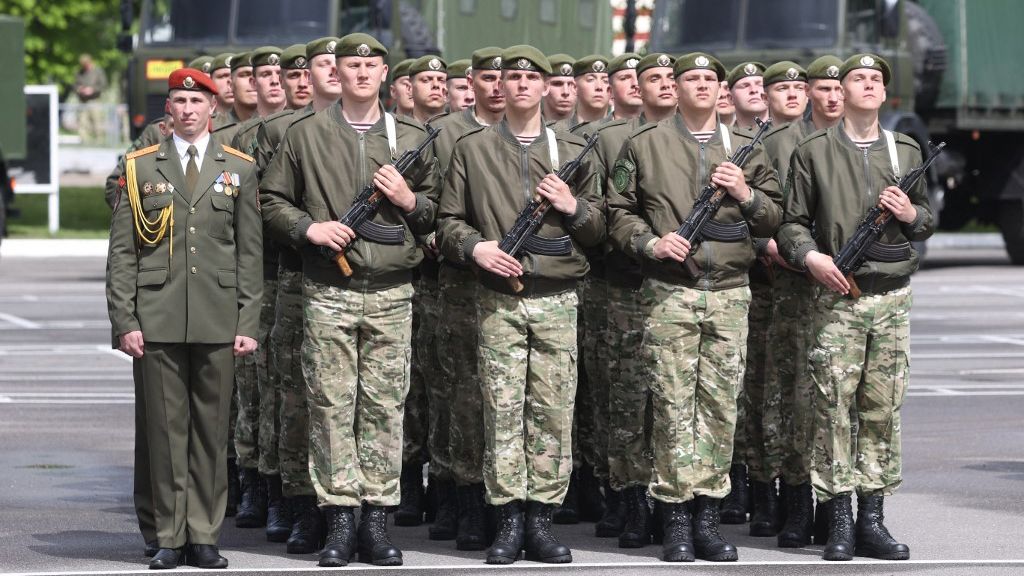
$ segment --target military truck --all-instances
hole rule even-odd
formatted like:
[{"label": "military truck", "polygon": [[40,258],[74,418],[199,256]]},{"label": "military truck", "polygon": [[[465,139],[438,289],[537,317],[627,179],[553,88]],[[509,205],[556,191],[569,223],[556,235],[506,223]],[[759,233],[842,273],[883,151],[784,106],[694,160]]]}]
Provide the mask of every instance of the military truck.
[{"label": "military truck", "polygon": [[[428,54],[441,54],[451,59],[468,57],[477,47],[531,43],[546,51],[584,54],[609,51],[611,44],[611,8],[607,0],[581,0],[570,2],[555,0],[331,0],[146,0],[122,0],[121,11],[123,31],[119,43],[122,50],[131,54],[127,77],[127,92],[133,137],[151,120],[163,114],[167,75],[198,55],[243,51],[267,44],[282,47],[328,35],[339,36],[356,31],[372,33],[389,48],[391,61]],[[131,34],[136,17],[140,20],[137,33]],[[141,5],[141,13],[134,13],[135,5]]]},{"label": "military truck", "polygon": [[679,53],[702,49],[716,54],[728,67],[749,59],[768,63],[789,59],[805,64],[828,52],[844,58],[859,52],[875,52],[890,61],[894,73],[882,119],[883,127],[909,134],[920,143],[945,141],[949,145],[929,175],[930,196],[942,229],[957,230],[972,220],[996,224],[1002,232],[1008,254],[1014,264],[1024,264],[1024,148],[1018,143],[1024,130],[1024,76],[1020,75],[1019,60],[1024,48],[1018,26],[1024,21],[1024,2],[1015,0],[657,0],[652,23],[651,50]]},{"label": "military truck", "polygon": [[5,70],[0,82],[0,240],[6,235],[6,225],[9,216],[16,215],[12,206],[14,198],[13,186],[7,170],[7,161],[24,159],[26,152],[26,103],[24,91],[25,81],[24,50],[24,22],[19,18],[0,15],[0,69]]}]

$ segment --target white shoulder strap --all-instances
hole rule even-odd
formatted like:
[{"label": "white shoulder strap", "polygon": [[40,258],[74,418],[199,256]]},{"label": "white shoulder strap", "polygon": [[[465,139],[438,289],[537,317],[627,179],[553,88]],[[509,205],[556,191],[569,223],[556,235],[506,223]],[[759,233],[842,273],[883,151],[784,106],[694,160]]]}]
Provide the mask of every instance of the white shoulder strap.
[{"label": "white shoulder strap", "polygon": [[396,121],[392,114],[385,112],[385,125],[389,148],[393,157],[397,156],[397,144]]},{"label": "white shoulder strap", "polygon": [[719,123],[719,128],[720,134],[727,158],[732,156],[731,136],[729,128],[723,123]]},{"label": "white shoulder strap", "polygon": [[551,160],[552,170],[553,173],[558,171],[559,167],[559,158],[555,133],[551,128],[545,128],[550,160]]},{"label": "white shoulder strap", "polygon": [[888,130],[883,130],[883,134],[885,138],[892,168],[895,179],[899,182],[900,176],[900,169],[894,136],[892,132]]}]

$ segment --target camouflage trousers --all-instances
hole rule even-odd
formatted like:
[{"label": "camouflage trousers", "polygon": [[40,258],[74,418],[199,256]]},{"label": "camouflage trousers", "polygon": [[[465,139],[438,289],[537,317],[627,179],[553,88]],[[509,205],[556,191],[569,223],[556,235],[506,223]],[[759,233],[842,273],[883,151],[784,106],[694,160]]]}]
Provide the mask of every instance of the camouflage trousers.
[{"label": "camouflage trousers", "polygon": [[406,284],[390,289],[366,293],[320,284],[304,278],[304,337],[302,347],[302,368],[307,387],[309,425],[310,476],[320,504],[356,507],[363,501],[374,505],[389,506],[399,505],[399,480],[402,463],[402,421],[410,377],[413,286]]},{"label": "camouflage trousers", "polygon": [[271,360],[271,334],[276,321],[277,296],[279,289],[279,279],[264,281],[265,294],[261,306],[261,310],[258,347],[256,353],[259,357],[257,364],[258,374],[259,413],[258,418],[258,468],[260,473],[266,475],[280,475],[278,450],[279,434],[279,420],[278,415],[281,409],[281,397],[278,376]]},{"label": "camouflage trousers", "polygon": [[786,484],[795,485],[810,482],[811,428],[813,420],[813,384],[807,372],[808,352],[813,325],[814,292],[812,283],[803,275],[793,272],[781,271],[776,276],[773,307],[773,322],[770,336],[773,371],[769,374],[769,388],[778,391],[781,432],[778,437],[778,448],[772,448],[771,452],[778,453],[781,458],[781,474]]},{"label": "camouflage trousers", "polygon": [[301,354],[303,337],[303,298],[302,293],[303,273],[279,267],[278,272],[279,284],[276,303],[276,317],[270,340],[270,360],[280,396],[278,419],[279,432],[277,450],[284,495],[288,497],[315,495],[309,472],[309,430],[306,385],[302,372]]},{"label": "camouflage trousers", "polygon": [[650,482],[652,465],[650,447],[652,405],[647,367],[640,353],[646,314],[643,305],[641,291],[608,284],[607,328],[608,372],[608,444],[607,450],[610,486],[617,491],[632,486],[647,486]]},{"label": "camouflage trousers", "polygon": [[255,353],[235,359],[235,383],[238,409],[234,441],[238,467],[255,469],[260,467],[262,457],[260,453],[261,407],[267,372],[267,345],[269,334],[273,324],[277,285],[277,280],[265,280],[263,301],[261,301],[260,318],[257,339],[258,347]]},{"label": "camouflage trousers", "polygon": [[557,295],[531,298],[506,295],[481,287],[478,291],[479,336],[479,368],[484,407],[484,436],[485,440],[484,477],[488,504],[501,505],[515,500],[561,505],[567,490],[572,468],[571,434],[577,375],[577,294],[573,291]]},{"label": "camouflage trousers", "polygon": [[433,335],[425,333],[435,327],[436,323],[438,291],[437,286],[430,278],[421,278],[416,282],[412,303],[413,316],[412,325],[412,357],[410,386],[407,398],[403,424],[403,466],[421,466],[429,460],[428,445],[429,421],[427,388],[435,378],[436,357],[423,347],[427,340],[433,341]]},{"label": "camouflage trousers", "polygon": [[684,503],[699,494],[721,499],[731,491],[728,473],[732,462],[737,397],[744,375],[747,332],[747,314],[751,296],[747,286],[719,291],[701,291],[646,278],[642,288],[645,307],[649,310],[645,324],[643,348],[651,367],[651,382],[653,409],[652,451],[654,455],[653,476],[649,489],[654,499],[669,503]]},{"label": "camouflage trousers", "polygon": [[576,418],[582,461],[593,467],[596,478],[607,479],[609,474],[608,455],[608,407],[609,395],[608,366],[609,362],[608,339],[608,282],[602,278],[588,276],[582,284],[580,314],[583,367],[581,373],[580,386],[577,391]]},{"label": "camouflage trousers", "polygon": [[776,387],[778,380],[771,377],[774,372],[773,342],[771,337],[772,327],[776,320],[773,314],[773,296],[774,290],[772,285],[751,283],[751,300],[748,313],[748,327],[746,365],[742,388],[738,397],[738,416],[735,442],[736,460],[744,462],[748,468],[748,474],[751,481],[770,482],[779,476],[781,467],[780,441],[781,427],[779,406],[780,396]]},{"label": "camouflage trousers", "polygon": [[447,380],[443,378],[439,358],[437,337],[441,323],[439,283],[433,280],[421,280],[420,286],[424,288],[423,310],[420,325],[414,335],[415,342],[413,354],[413,379],[417,376],[417,358],[419,362],[419,371],[424,382],[427,402],[426,451],[429,458],[429,474],[437,479],[448,480],[452,479],[449,452],[450,424],[451,412],[450,407],[451,395]]},{"label": "camouflage trousers", "polygon": [[[856,300],[824,290],[817,301],[814,343],[810,353],[810,373],[815,386],[814,409],[814,430],[811,481],[820,502],[843,494],[890,495],[901,485],[901,409],[909,382],[909,315],[912,302],[911,288],[907,287],[876,295],[865,294]],[[855,408],[857,429],[855,441],[851,436],[851,407]]]},{"label": "camouflage trousers", "polygon": [[[476,305],[478,286],[476,278],[471,271],[442,266],[439,276],[440,294],[439,318],[437,338],[438,358],[443,381],[442,386],[449,394],[449,401],[444,405],[449,411],[449,433],[448,454],[451,473],[456,483],[461,486],[483,483],[484,440],[483,401],[478,370],[478,317]],[[432,445],[432,458],[435,450]],[[445,449],[439,446],[438,451]]]}]

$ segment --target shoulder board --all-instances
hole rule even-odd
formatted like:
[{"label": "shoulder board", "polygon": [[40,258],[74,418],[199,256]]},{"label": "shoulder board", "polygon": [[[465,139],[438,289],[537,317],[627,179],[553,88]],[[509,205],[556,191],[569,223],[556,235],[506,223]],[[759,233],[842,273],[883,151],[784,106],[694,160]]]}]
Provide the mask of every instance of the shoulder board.
[{"label": "shoulder board", "polygon": [[425,123],[427,125],[431,125],[439,120],[448,116],[452,113],[449,112],[441,112],[429,118]]},{"label": "shoulder board", "polygon": [[132,159],[146,155],[156,152],[160,148],[161,144],[156,144],[145,148],[127,153],[125,156],[126,160]]},{"label": "shoulder board", "polygon": [[616,119],[602,124],[596,128],[595,133],[596,134],[609,128],[625,125],[629,122],[629,119]]},{"label": "shoulder board", "polygon": [[629,137],[633,138],[647,131],[653,130],[658,126],[660,122],[649,122],[639,127],[631,133]]},{"label": "shoulder board", "polygon": [[791,122],[782,125],[773,127],[768,130],[764,137],[766,139],[774,134],[780,133],[788,129],[793,123]]},{"label": "shoulder board", "polygon": [[578,145],[582,147],[586,145],[586,140],[581,136],[573,133],[567,132],[555,132],[556,141],[563,141],[569,143]]},{"label": "shoulder board", "polygon": [[798,142],[798,146],[803,146],[804,144],[813,140],[827,136],[829,132],[828,128],[825,129],[817,130],[806,136]]},{"label": "shoulder board", "polygon": [[921,150],[921,146],[918,142],[908,135],[898,132],[894,132],[895,140],[897,144],[901,144],[906,145],[918,150]]},{"label": "shoulder board", "polygon": [[233,155],[249,162],[254,162],[254,158],[238,150],[227,145],[221,145],[226,153]]},{"label": "shoulder board", "polygon": [[296,124],[306,119],[315,117],[316,113],[311,110],[303,110],[295,113],[294,112],[292,122],[291,120],[290,125]]},{"label": "shoulder board", "polygon": [[459,136],[455,142],[459,142],[464,139],[471,135],[476,134],[481,132],[487,128],[486,126],[479,126],[475,127]]},{"label": "shoulder board", "polygon": [[411,117],[394,115],[397,124],[404,124],[411,127],[414,127],[422,131],[423,129],[423,125]]},{"label": "shoulder board", "polygon": [[266,123],[279,118],[293,114],[296,110],[289,109],[286,109],[270,115],[264,119],[264,123]]}]

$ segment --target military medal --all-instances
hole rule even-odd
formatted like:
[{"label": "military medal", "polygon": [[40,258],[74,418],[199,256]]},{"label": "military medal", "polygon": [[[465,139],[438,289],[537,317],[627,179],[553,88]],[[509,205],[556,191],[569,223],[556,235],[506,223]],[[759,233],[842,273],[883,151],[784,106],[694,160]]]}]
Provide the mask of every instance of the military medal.
[{"label": "military medal", "polygon": [[166,184],[161,182],[156,184],[155,190],[157,194],[161,194],[165,193],[166,189]]},{"label": "military medal", "polygon": [[143,192],[144,196],[149,196],[153,194],[154,187],[151,182],[148,181],[143,183]]},{"label": "military medal", "polygon": [[223,191],[224,190],[224,186],[218,182],[214,184],[214,190],[219,193]]},{"label": "military medal", "polygon": [[174,184],[168,183],[167,182],[166,189],[168,193],[173,193],[175,189],[173,185]]}]

